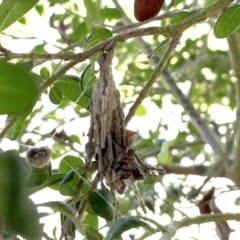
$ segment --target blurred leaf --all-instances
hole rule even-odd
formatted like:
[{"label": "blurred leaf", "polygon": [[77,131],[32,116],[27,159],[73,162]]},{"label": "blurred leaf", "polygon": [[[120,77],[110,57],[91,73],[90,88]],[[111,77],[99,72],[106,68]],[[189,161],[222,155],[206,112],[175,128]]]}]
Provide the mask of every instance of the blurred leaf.
[{"label": "blurred leaf", "polygon": [[85,224],[90,226],[96,230],[98,229],[98,216],[96,215],[90,214],[86,214],[84,219],[83,223],[85,223]]},{"label": "blurred leaf", "polygon": [[47,182],[44,183],[44,184],[34,187],[25,188],[24,190],[28,196],[29,195],[30,195],[39,191],[48,187],[52,188],[53,185],[57,183],[61,182],[65,175],[66,174],[55,174],[51,175],[48,179]]},{"label": "blurred leaf", "polygon": [[0,215],[4,216],[4,223],[8,229],[10,229],[26,239],[41,239],[42,231],[39,222],[39,217],[35,206],[31,200],[24,194],[23,190],[23,186],[25,181],[31,173],[31,168],[24,158],[20,157],[12,151],[9,151],[4,153],[0,153],[0,197]]},{"label": "blurred leaf", "polygon": [[[17,118],[17,122],[16,120],[13,125],[7,133],[6,135],[9,139],[13,140],[17,139],[27,118],[29,114],[29,112],[25,114],[23,114]],[[13,120],[11,119],[15,117],[14,116],[8,116],[7,121],[6,119],[6,123]]]},{"label": "blurred leaf", "polygon": [[38,91],[34,82],[30,75],[19,67],[20,66],[13,65],[4,61],[0,61],[0,70],[1,74],[0,83],[1,88],[0,89],[0,114],[18,114],[26,112],[32,108],[38,96]]},{"label": "blurred leaf", "polygon": [[29,178],[26,184],[28,188],[29,187],[33,187],[41,185],[45,183],[49,178],[51,174],[51,164],[46,166],[45,166],[41,168],[32,167],[32,173]]},{"label": "blurred leaf", "polygon": [[105,28],[102,28],[98,29],[91,33],[87,39],[85,43],[84,50],[87,50],[98,44],[99,42],[107,39],[112,37],[112,32],[109,30]]},{"label": "blurred leaf", "polygon": [[13,23],[16,21],[26,13],[32,8],[35,6],[38,1],[38,0],[25,1],[19,0],[3,0],[0,6],[0,32],[7,28],[8,27]]},{"label": "blurred leaf", "polygon": [[79,220],[76,216],[76,211],[68,204],[63,202],[57,201],[51,201],[53,202],[48,202],[40,204],[37,206],[42,206],[51,208],[52,210],[56,212],[60,212],[64,215],[71,221],[75,224],[75,225],[79,232],[83,231],[82,226]]},{"label": "blurred leaf", "polygon": [[187,18],[191,16],[191,13],[187,12],[181,12],[176,14],[171,18],[170,23],[173,24],[179,23],[181,22]]},{"label": "blurred leaf", "polygon": [[144,116],[146,113],[146,109],[143,105],[139,105],[139,106],[136,111],[135,114],[137,116]]},{"label": "blurred leaf", "polygon": [[117,19],[121,19],[121,13],[118,9],[114,8],[103,8],[105,9],[101,9],[100,12],[100,18],[104,20],[106,19],[111,20]]},{"label": "blurred leaf", "polygon": [[35,6],[35,10],[38,12],[39,16],[42,16],[44,12],[44,9],[43,4],[38,4]]},{"label": "blurred leaf", "polygon": [[76,29],[74,31],[70,38],[72,40],[70,41],[76,42],[82,40],[85,36],[86,38],[87,32],[87,27],[86,22],[81,22],[83,23],[80,23]]},{"label": "blurred leaf", "polygon": [[52,103],[58,105],[61,103],[63,96],[61,90],[57,89],[59,88],[53,87],[50,89],[49,96],[49,98]]},{"label": "blurred leaf", "polygon": [[83,0],[85,7],[86,8],[88,17],[93,18],[91,19],[95,19],[98,18],[99,12],[99,10],[97,8],[96,3],[91,0]]},{"label": "blurred leaf", "polygon": [[93,211],[98,215],[104,218],[109,221],[112,221],[114,217],[115,213],[115,211],[112,205],[112,198],[111,194],[109,190],[96,190],[89,195],[88,198],[89,203]]},{"label": "blurred leaf", "polygon": [[16,66],[18,66],[24,70],[28,72],[29,71],[33,68],[34,64],[34,61],[30,60],[26,61],[24,61],[23,60],[18,62],[17,61]]},{"label": "blurred leaf", "polygon": [[127,217],[125,218],[121,218],[116,221],[114,221],[112,225],[111,225],[106,237],[105,240],[112,240],[116,238],[126,231],[132,228],[142,227],[146,229],[151,230],[150,226],[145,222],[139,219],[132,217]]},{"label": "blurred leaf", "polygon": [[86,237],[87,240],[102,240],[103,238],[102,234],[100,233],[99,232],[99,231],[95,229],[90,226],[86,225],[84,225]]},{"label": "blurred leaf", "polygon": [[240,4],[238,4],[236,5],[231,7],[224,12],[219,18],[216,23],[214,27],[214,35],[218,38],[224,38],[231,34],[231,33],[239,27],[240,23],[240,17],[239,19],[240,13]]},{"label": "blurred leaf", "polygon": [[50,77],[50,73],[48,69],[46,67],[42,67],[40,71],[40,76],[45,80]]}]

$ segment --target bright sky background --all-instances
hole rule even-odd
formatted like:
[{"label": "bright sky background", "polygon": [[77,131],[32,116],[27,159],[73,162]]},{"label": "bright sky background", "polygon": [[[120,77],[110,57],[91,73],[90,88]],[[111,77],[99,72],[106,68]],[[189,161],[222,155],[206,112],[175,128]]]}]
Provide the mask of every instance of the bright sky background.
[{"label": "bright sky background", "polygon": [[[23,53],[27,53],[37,44],[41,43],[40,39],[49,43],[48,47],[50,52],[55,52],[58,50],[50,44],[56,44],[55,40],[59,37],[57,31],[48,27],[49,17],[54,13],[60,13],[64,10],[60,7],[44,9],[47,13],[41,19],[33,9],[27,14],[28,24],[27,28],[19,23],[15,23],[11,27],[4,31],[5,33],[24,37],[34,37],[39,40],[17,40],[5,35],[0,34],[0,41],[3,46],[14,52]],[[128,128],[134,131],[138,131],[142,137],[148,137],[148,130],[155,130],[162,116],[167,120],[169,126],[167,130],[161,132],[161,138],[168,140],[173,140],[181,128],[180,115],[182,108],[171,104],[169,97],[164,99],[163,109],[159,110],[159,108],[148,98],[144,100],[143,104],[147,110],[147,114],[142,117],[134,117],[129,124]],[[208,239],[219,239],[214,237],[215,235],[214,224],[210,224],[212,231],[209,231],[209,224],[204,224],[200,226],[194,225],[187,229],[186,228],[179,230],[174,239],[186,240],[195,239],[203,240]],[[240,212],[240,207],[234,206],[235,196],[239,196],[239,192],[232,192],[220,195],[217,199],[217,203],[220,209],[224,212]],[[234,121],[235,114],[227,108],[216,104],[210,108],[210,112],[213,119],[220,123]],[[76,129],[80,129],[78,133],[82,141],[82,135],[86,133],[89,125],[88,118],[77,119],[70,124],[66,124],[64,128],[68,135],[76,134]],[[47,189],[31,196],[37,204],[45,201],[56,200],[66,199],[57,192]],[[185,32],[181,40],[179,47],[189,38],[196,39],[204,32],[209,31],[204,23],[197,25],[197,28],[191,28]],[[175,207],[183,211],[190,216],[194,216],[198,215],[198,209],[185,200],[180,203],[176,203]],[[228,48],[225,40],[216,39],[211,31],[210,36],[208,40],[211,48],[214,50],[220,49],[225,50]],[[51,235],[53,228],[56,224],[57,215],[53,215],[42,220],[46,223],[45,231]],[[17,142],[4,139],[1,145],[1,150],[18,149]],[[57,107],[49,101],[47,96],[44,96],[45,105],[42,113],[46,114]],[[159,216],[153,216],[149,210],[147,216],[156,218],[161,224],[168,224],[171,220],[167,215]],[[236,222],[228,222],[232,228],[238,229],[236,232],[231,234],[231,240],[239,239],[240,233],[240,229]],[[132,1],[126,0],[121,0],[121,3],[128,11],[129,16],[133,16],[133,12]],[[58,111],[59,118],[66,116],[70,117],[74,117],[74,113],[70,107],[64,112]],[[208,185],[221,186],[225,186],[231,182],[225,180],[213,181]],[[169,183],[174,184],[177,179],[174,175],[170,175],[164,178],[164,183],[167,184]],[[196,182],[197,187],[201,184],[202,179],[194,176],[189,176],[187,180]],[[52,127],[51,123],[47,123],[42,126],[41,132],[48,132]],[[162,186],[159,183],[156,187],[164,199],[165,192]],[[0,129],[3,128],[6,116],[0,116]],[[50,145],[54,142],[37,142],[35,146]],[[176,211],[174,219],[181,220],[181,215]],[[150,236],[145,240],[152,240],[157,239],[157,236]],[[116,79],[122,74],[115,70]],[[36,123],[43,116],[39,115],[35,119]],[[59,161],[55,159],[53,166],[57,166]],[[128,233],[124,233],[124,240],[128,239]],[[158,207],[162,202],[160,198],[157,202]],[[42,66],[37,67],[35,71],[39,71]],[[43,65],[48,67],[50,61]],[[140,234],[141,230],[133,230],[138,232]],[[112,7],[111,1],[107,1]],[[43,0],[39,2],[45,3],[46,1]],[[188,88],[187,84],[183,88]],[[129,109],[125,109],[126,113]]]}]

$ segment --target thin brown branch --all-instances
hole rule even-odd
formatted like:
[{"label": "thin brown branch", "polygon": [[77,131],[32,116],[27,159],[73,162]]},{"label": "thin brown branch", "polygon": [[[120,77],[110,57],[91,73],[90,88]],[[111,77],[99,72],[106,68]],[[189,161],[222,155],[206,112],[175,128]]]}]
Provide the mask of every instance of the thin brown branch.
[{"label": "thin brown branch", "polygon": [[179,36],[174,36],[176,37],[173,37],[171,42],[170,42],[169,46],[154,70],[148,81],[146,85],[141,91],[135,102],[131,107],[125,119],[125,125],[127,125],[131,119],[135,114],[135,112],[144,99],[147,97],[149,92],[152,87],[152,86],[163,70],[172,52],[176,47],[178,43],[180,38]]},{"label": "thin brown branch", "polygon": [[202,215],[192,218],[184,218],[183,220],[179,221],[175,221],[170,224],[166,227],[166,232],[163,232],[162,236],[160,240],[171,240],[176,233],[180,228],[187,227],[194,224],[200,224],[212,222],[224,222],[229,220],[233,220],[240,221],[240,213],[234,214],[236,213],[223,213],[225,214],[220,213],[218,214],[206,214]]}]

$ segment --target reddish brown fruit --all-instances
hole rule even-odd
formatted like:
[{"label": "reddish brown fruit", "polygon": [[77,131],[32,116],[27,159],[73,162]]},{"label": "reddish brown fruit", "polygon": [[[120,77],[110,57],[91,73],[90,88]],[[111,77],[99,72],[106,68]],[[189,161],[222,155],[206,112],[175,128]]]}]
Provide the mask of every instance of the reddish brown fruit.
[{"label": "reddish brown fruit", "polygon": [[135,0],[134,5],[134,13],[136,20],[138,20],[140,22],[147,20],[151,18],[152,18],[158,14],[164,2],[164,0]]}]

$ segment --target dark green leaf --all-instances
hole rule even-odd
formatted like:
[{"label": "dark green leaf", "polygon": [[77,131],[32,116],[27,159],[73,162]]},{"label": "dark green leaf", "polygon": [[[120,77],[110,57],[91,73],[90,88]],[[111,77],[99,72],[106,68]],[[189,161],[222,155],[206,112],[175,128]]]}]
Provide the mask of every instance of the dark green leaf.
[{"label": "dark green leaf", "polygon": [[40,74],[42,78],[46,80],[48,77],[49,79],[50,74],[49,70],[45,67],[42,67],[40,71]]},{"label": "dark green leaf", "polygon": [[38,1],[38,0],[25,1],[19,0],[3,0],[3,1],[0,6],[0,32],[7,28],[9,26],[16,21],[26,13],[32,8],[35,6]]},{"label": "dark green leaf", "polygon": [[150,226],[145,222],[139,219],[132,217],[127,217],[125,218],[121,218],[114,222],[113,223],[110,228],[105,239],[106,240],[112,240],[116,238],[122,234],[124,232],[132,228],[142,227],[146,229],[151,230]]},{"label": "dark green leaf", "polygon": [[49,96],[50,101],[54,104],[58,104],[57,105],[61,103],[63,96],[61,90],[57,89],[59,88],[53,87],[50,89]]},{"label": "dark green leaf", "polygon": [[91,207],[94,212],[98,215],[104,218],[109,221],[112,221],[115,215],[115,211],[112,205],[112,198],[111,194],[109,190],[98,190],[93,192],[88,196],[88,200]]},{"label": "dark green leaf", "polygon": [[44,12],[44,8],[42,4],[37,4],[35,7],[35,9],[38,13],[41,17],[42,16]]},{"label": "dark green leaf", "polygon": [[43,206],[50,207],[53,211],[57,212],[61,212],[64,215],[71,221],[73,222],[78,230],[78,231],[82,232],[83,230],[79,220],[76,216],[76,213],[74,209],[68,204],[63,202],[57,201],[51,201],[53,202],[48,202],[41,204],[37,205],[39,206]]},{"label": "dark green leaf", "polygon": [[101,41],[105,40],[112,37],[112,32],[110,30],[103,28],[99,28],[101,29],[98,29],[91,33],[87,39],[85,43],[84,50],[90,49],[91,48],[96,45]]},{"label": "dark green leaf", "polygon": [[101,9],[100,12],[100,18],[104,20],[106,19],[110,20],[117,19],[121,19],[121,13],[118,9],[114,8],[103,8],[105,9]]},{"label": "dark green leaf", "polygon": [[224,38],[231,34],[231,33],[239,27],[240,23],[240,17],[239,19],[240,13],[240,4],[233,6],[224,12],[219,18],[216,23],[214,27],[214,33],[217,38]]},{"label": "dark green leaf", "polygon": [[38,96],[38,91],[36,86],[31,76],[19,67],[15,65],[10,64],[4,61],[0,61],[0,70],[1,74],[0,83],[1,88],[0,89],[0,114],[18,114],[26,112],[32,108]]},{"label": "dark green leaf", "polygon": [[31,168],[24,158],[19,157],[18,155],[11,151],[3,153],[0,153],[0,197],[0,215],[4,217],[4,222],[7,227],[12,230],[26,239],[41,239],[41,228],[39,222],[39,217],[35,206],[29,198],[24,194],[23,190],[23,186],[26,180],[31,172]]},{"label": "dark green leaf", "polygon": [[173,24],[182,22],[182,21],[191,16],[191,13],[187,12],[182,12],[175,14],[171,19],[170,23]]}]

